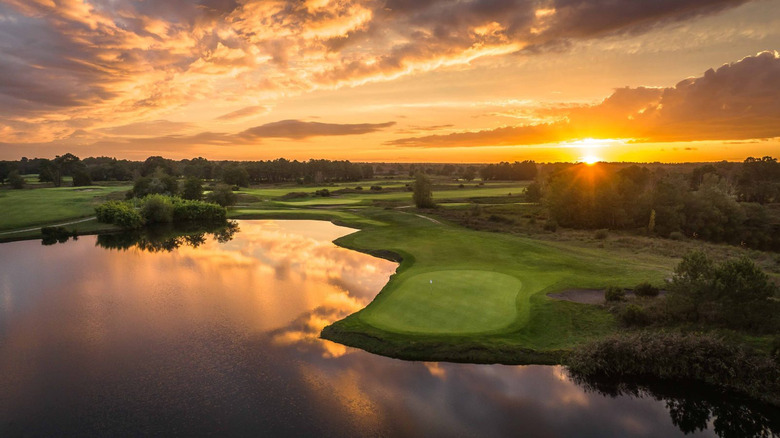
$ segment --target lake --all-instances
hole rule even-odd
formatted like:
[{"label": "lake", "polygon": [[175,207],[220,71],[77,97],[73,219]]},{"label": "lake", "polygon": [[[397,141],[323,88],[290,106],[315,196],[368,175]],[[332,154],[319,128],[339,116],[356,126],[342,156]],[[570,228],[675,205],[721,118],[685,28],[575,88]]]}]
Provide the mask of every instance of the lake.
[{"label": "lake", "polygon": [[319,331],[326,325],[364,307],[378,293],[398,265],[333,245],[331,241],[354,230],[319,221],[238,221],[239,230],[226,236],[161,234],[161,239],[83,236],[74,241],[44,246],[39,240],[0,244],[0,436],[370,436],[547,436],[662,436],[747,436],[756,430],[777,431],[777,410],[754,408],[732,397],[680,390],[679,386],[609,391],[573,382],[562,367],[481,365],[409,362],[382,357],[319,339]]}]

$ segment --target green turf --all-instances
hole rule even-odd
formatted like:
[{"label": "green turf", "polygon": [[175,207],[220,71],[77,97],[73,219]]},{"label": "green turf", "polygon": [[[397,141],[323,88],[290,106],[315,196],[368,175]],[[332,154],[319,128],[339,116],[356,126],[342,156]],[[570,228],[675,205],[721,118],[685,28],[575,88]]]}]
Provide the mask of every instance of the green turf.
[{"label": "green turf", "polygon": [[119,192],[127,191],[129,187],[125,186],[106,187],[100,186],[91,186],[87,187],[80,187],[42,188],[19,190],[0,190],[0,209],[3,213],[0,217],[0,230],[9,230],[44,224],[55,223],[59,221],[65,222],[94,214],[94,207],[104,201],[106,196]]},{"label": "green turf", "polygon": [[[559,242],[553,244],[509,234],[481,232],[443,223],[438,224],[412,214],[395,210],[370,209],[360,212],[376,221],[387,223],[386,227],[371,227],[336,240],[339,245],[366,251],[389,250],[402,256],[404,261],[377,298],[363,310],[337,323],[323,334],[334,339],[365,348],[366,334],[372,339],[382,339],[375,352],[407,358],[435,358],[451,360],[456,352],[481,348],[544,351],[564,350],[618,329],[611,313],[597,307],[551,300],[545,293],[570,288],[599,288],[611,285],[630,287],[644,280],[659,282],[670,273],[674,260],[662,257],[649,257],[628,261],[623,255],[596,248],[581,248]],[[411,340],[435,347],[440,354],[431,356],[408,354]],[[451,285],[431,294],[426,292],[426,279]],[[485,284],[476,294],[476,285]]]},{"label": "green turf", "polygon": [[469,333],[484,332],[499,329],[512,323],[517,317],[516,299],[522,283],[515,277],[495,272],[471,270],[453,270],[451,271],[435,271],[416,275],[406,279],[396,292],[362,315],[364,321],[384,329],[400,332],[445,333]]}]

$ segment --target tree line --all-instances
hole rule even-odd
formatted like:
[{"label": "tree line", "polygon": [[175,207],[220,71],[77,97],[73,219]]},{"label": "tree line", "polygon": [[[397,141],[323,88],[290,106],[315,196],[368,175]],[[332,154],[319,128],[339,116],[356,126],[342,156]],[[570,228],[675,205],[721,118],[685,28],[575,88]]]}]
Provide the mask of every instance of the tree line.
[{"label": "tree line", "polygon": [[0,182],[23,186],[24,182],[20,175],[37,174],[40,182],[48,182],[57,187],[62,186],[64,177],[71,177],[74,186],[90,185],[94,181],[132,181],[142,177],[149,177],[160,169],[165,174],[176,178],[185,177],[192,177],[204,180],[221,180],[231,185],[246,186],[254,184],[287,182],[314,183],[355,181],[372,178],[374,174],[373,164],[352,163],[346,160],[316,160],[302,161],[281,159],[262,161],[212,161],[201,157],[176,161],[158,156],[152,156],[143,161],[120,160],[108,157],[92,157],[81,159],[70,152],[52,159],[38,158],[30,159],[26,158],[16,161],[0,161]]},{"label": "tree line", "polygon": [[540,200],[546,205],[551,221],[564,227],[594,229],[637,229],[665,237],[680,238],[684,236],[718,242],[725,242],[760,249],[780,249],[780,224],[772,215],[767,204],[780,202],[780,165],[775,157],[749,158],[742,163],[722,163],[702,165],[687,173],[661,168],[653,170],[635,165],[616,170],[607,165],[559,165],[530,186],[528,192],[533,201]]}]

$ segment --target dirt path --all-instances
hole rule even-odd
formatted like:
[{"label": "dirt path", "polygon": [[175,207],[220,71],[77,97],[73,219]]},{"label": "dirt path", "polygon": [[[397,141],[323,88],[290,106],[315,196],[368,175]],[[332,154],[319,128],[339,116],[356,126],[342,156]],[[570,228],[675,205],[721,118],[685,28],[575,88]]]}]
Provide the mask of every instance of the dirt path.
[{"label": "dirt path", "polygon": [[96,217],[91,217],[78,220],[63,223],[48,225],[44,225],[37,227],[29,228],[25,229],[0,232],[0,235],[14,234],[39,230],[44,227],[57,227],[71,225],[85,222],[90,221],[96,219]]},{"label": "dirt path", "polygon": [[423,215],[417,214],[414,215],[416,216],[425,219],[433,223],[437,224],[441,224],[441,222],[437,220]]}]

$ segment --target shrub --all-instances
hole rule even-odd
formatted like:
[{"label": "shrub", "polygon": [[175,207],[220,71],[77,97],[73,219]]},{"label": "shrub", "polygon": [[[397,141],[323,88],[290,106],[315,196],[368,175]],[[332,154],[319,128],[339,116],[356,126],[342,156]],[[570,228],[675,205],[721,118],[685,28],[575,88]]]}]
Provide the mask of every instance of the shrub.
[{"label": "shrub", "polygon": [[370,190],[375,191],[381,191],[382,189],[382,187],[378,185],[372,185],[370,188]]},{"label": "shrub", "polygon": [[539,203],[542,198],[542,193],[541,186],[538,182],[534,181],[530,185],[526,187],[524,194],[525,194],[525,198],[527,202],[535,203]]},{"label": "shrub", "polygon": [[668,299],[670,315],[679,320],[700,323],[715,323],[729,328],[771,333],[780,330],[780,302],[776,298],[780,291],[768,275],[755,265],[753,261],[745,257],[715,265],[703,252],[694,252],[685,256],[676,268],[672,281],[669,285],[670,293]]},{"label": "shrub", "polygon": [[144,225],[144,220],[140,213],[129,203],[120,201],[109,201],[99,205],[95,209],[98,222],[113,224],[128,229],[138,228]]},{"label": "shrub", "polygon": [[578,347],[567,359],[568,370],[576,376],[620,376],[651,377],[676,380],[691,379],[739,391],[777,404],[780,399],[780,364],[766,355],[709,334],[700,333],[680,334],[654,331],[615,336]]},{"label": "shrub", "polygon": [[621,301],[625,299],[625,293],[623,289],[619,287],[614,286],[610,286],[605,289],[605,297],[606,301],[611,302],[616,302]]},{"label": "shrub", "polygon": [[458,187],[459,189],[463,189],[465,187],[464,184],[463,185],[462,183],[458,185]]},{"label": "shrub", "polygon": [[330,197],[331,195],[330,191],[327,189],[322,189],[315,191],[315,193],[316,196],[325,197]]},{"label": "shrub", "polygon": [[595,239],[602,240],[606,239],[608,236],[608,230],[606,229],[600,229],[596,231],[595,230],[594,237]]},{"label": "shrub", "polygon": [[436,206],[433,198],[431,179],[422,173],[418,173],[413,184],[413,201],[418,208],[433,208]]},{"label": "shrub", "polygon": [[679,241],[684,240],[684,236],[681,232],[677,231],[676,231],[669,234],[669,238],[673,240]]},{"label": "shrub", "polygon": [[173,221],[178,222],[198,221],[205,222],[222,222],[226,221],[227,212],[226,208],[217,204],[199,201],[175,199],[173,203]]},{"label": "shrub", "polygon": [[20,189],[24,188],[25,182],[24,178],[16,171],[11,171],[7,178],[9,183],[13,189]]},{"label": "shrub", "polygon": [[363,187],[361,186],[357,186],[356,185],[355,190],[362,191],[363,189]]},{"label": "shrub", "polygon": [[204,188],[203,190],[202,182],[199,178],[195,177],[190,177],[185,180],[183,185],[181,197],[185,199],[192,200],[198,200],[202,199]]},{"label": "shrub", "polygon": [[141,209],[141,214],[144,218],[147,224],[158,223],[171,223],[174,219],[174,208],[172,198],[161,195],[149,195],[144,200]]},{"label": "shrub", "polygon": [[229,186],[222,184],[218,184],[213,191],[206,196],[206,201],[218,204],[221,206],[226,207],[235,204],[236,200],[236,196],[233,192]]},{"label": "shrub", "polygon": [[544,225],[544,230],[553,232],[557,231],[558,225],[556,221],[552,220],[547,220]]},{"label": "shrub", "polygon": [[660,290],[656,287],[652,286],[649,282],[643,282],[634,287],[634,291],[635,295],[641,297],[655,297],[659,295]]},{"label": "shrub", "polygon": [[643,307],[635,304],[629,304],[619,313],[619,317],[622,323],[628,326],[643,326],[648,325],[651,321],[651,317]]},{"label": "shrub", "polygon": [[72,183],[74,187],[81,186],[90,186],[92,183],[91,176],[86,172],[88,171],[81,169],[74,171],[72,178]]}]

